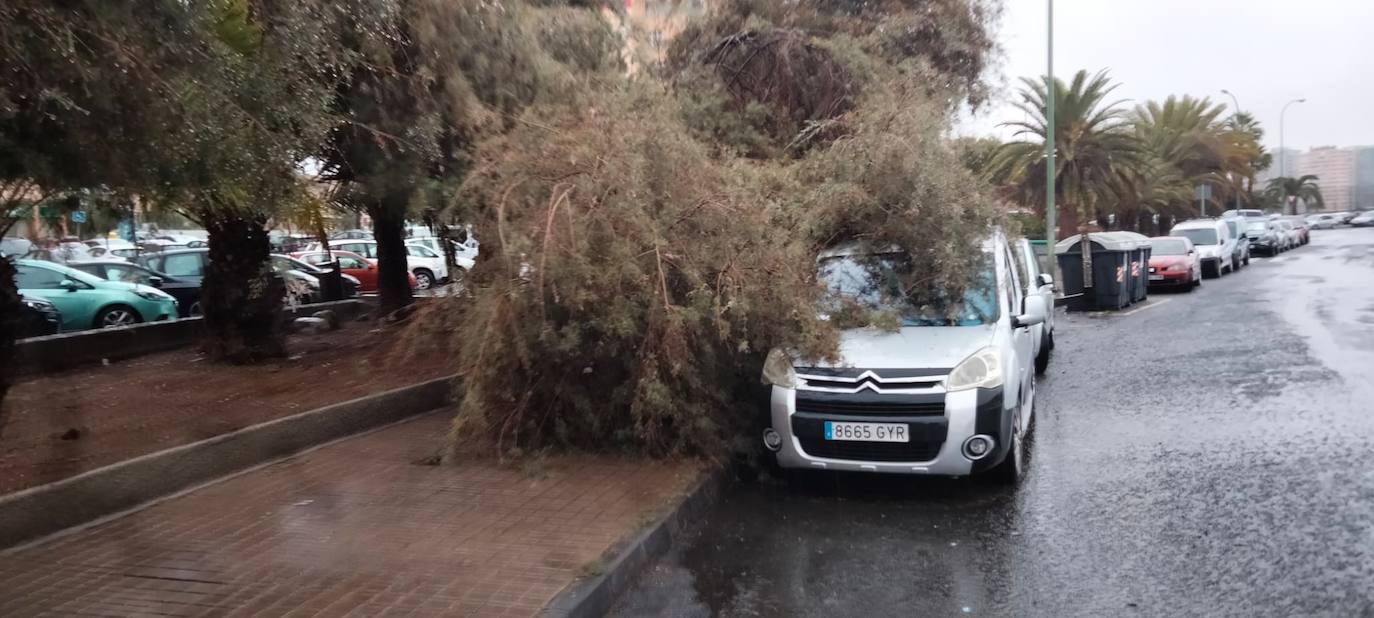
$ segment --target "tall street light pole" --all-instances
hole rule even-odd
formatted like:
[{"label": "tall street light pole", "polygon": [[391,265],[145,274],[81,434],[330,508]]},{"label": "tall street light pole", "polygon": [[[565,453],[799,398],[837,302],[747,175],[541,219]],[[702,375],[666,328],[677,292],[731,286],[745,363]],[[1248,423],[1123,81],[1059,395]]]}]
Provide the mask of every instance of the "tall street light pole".
[{"label": "tall street light pole", "polygon": [[[1282,177],[1287,177],[1287,172],[1285,165],[1284,116],[1289,106],[1295,103],[1306,103],[1306,98],[1292,100],[1288,102],[1282,107],[1280,117],[1280,140],[1279,163],[1280,169],[1278,174]],[[1288,202],[1289,196],[1285,196],[1285,202],[1283,206],[1284,214],[1294,214],[1288,212]]]},{"label": "tall street light pole", "polygon": [[[1226,89],[1222,89],[1221,92],[1227,95],[1232,99],[1234,112],[1231,117],[1235,118],[1242,111],[1237,98],[1233,93]],[[1238,212],[1241,208],[1241,199],[1240,201],[1241,192],[1238,187],[1232,187],[1235,191],[1234,199],[1235,207]],[[1237,122],[1235,127],[1239,128],[1239,122]]]},{"label": "tall street light pole", "polygon": [[1047,251],[1050,264],[1049,270],[1058,282],[1057,258],[1055,254],[1055,245],[1057,241],[1056,202],[1056,154],[1055,139],[1056,129],[1055,102],[1057,95],[1053,64],[1053,0],[1047,0],[1047,32],[1048,36],[1047,49],[1046,118],[1047,123],[1045,144],[1046,168],[1046,229]]}]

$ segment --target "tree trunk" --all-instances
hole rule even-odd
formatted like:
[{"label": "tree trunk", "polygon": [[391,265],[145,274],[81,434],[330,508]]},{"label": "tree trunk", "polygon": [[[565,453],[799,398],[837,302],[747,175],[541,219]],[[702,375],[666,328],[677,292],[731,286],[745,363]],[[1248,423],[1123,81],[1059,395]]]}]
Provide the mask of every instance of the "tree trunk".
[{"label": "tree trunk", "polygon": [[388,196],[372,203],[369,213],[373,221],[374,237],[377,243],[379,301],[380,315],[388,315],[409,306],[413,300],[409,279],[409,273],[405,240],[405,216],[407,201],[403,196]]},{"label": "tree trunk", "polygon": [[259,362],[266,359],[286,356],[282,308],[285,284],[269,267],[270,244],[262,216],[210,216],[204,218],[209,237],[209,261],[202,284],[201,298],[205,331],[203,348],[212,358],[238,364]]},{"label": "tree trunk", "polygon": [[0,437],[3,437],[8,414],[5,404],[5,398],[13,376],[15,343],[21,323],[22,315],[22,307],[15,281],[15,271],[9,259],[0,257]]}]

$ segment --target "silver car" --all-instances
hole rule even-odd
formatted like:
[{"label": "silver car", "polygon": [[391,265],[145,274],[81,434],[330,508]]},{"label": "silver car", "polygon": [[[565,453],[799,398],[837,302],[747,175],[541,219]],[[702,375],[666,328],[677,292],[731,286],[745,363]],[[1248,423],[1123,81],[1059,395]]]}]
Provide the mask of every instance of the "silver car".
[{"label": "silver car", "polygon": [[983,474],[1014,484],[1023,473],[1023,441],[1032,427],[1035,390],[1035,326],[1045,323],[1049,310],[1041,293],[1028,294],[1016,267],[1012,244],[999,232],[982,244],[982,269],[961,298],[941,298],[938,290],[926,290],[923,304],[914,304],[899,283],[911,277],[911,262],[907,254],[866,252],[855,246],[827,252],[818,261],[818,276],[838,297],[882,310],[895,310],[901,317],[901,327],[894,331],[863,327],[842,332],[839,363],[808,363],[778,349],[769,354],[763,373],[764,383],[771,385],[770,425],[764,432],[764,443],[782,468],[952,476]]}]

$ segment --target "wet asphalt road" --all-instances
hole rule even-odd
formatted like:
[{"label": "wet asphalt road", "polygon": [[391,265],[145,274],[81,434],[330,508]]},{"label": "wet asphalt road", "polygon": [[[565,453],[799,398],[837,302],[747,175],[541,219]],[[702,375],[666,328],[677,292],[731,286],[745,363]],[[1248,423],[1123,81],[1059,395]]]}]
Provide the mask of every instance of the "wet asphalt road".
[{"label": "wet asphalt road", "polygon": [[701,528],[649,571],[616,605],[617,616],[1357,616],[1374,617],[1374,229],[1316,230],[1311,244],[1272,259],[1255,258],[1250,266],[1187,294],[1152,294],[1148,303],[1111,315],[1063,315],[1058,319],[1058,346],[1048,374],[1040,383],[1029,475],[1016,491],[960,480],[831,475],[801,486],[751,482],[733,487]]}]

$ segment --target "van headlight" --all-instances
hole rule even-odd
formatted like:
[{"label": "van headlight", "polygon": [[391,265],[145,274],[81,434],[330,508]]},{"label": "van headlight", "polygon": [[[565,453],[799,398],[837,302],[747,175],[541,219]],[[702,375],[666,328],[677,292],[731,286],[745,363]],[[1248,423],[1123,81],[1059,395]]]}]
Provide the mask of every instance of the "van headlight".
[{"label": "van headlight", "polygon": [[791,358],[787,353],[780,349],[775,348],[769,352],[764,364],[761,379],[764,384],[789,388],[796,388],[798,382]]},{"label": "van headlight", "polygon": [[1003,381],[999,356],[993,348],[987,347],[979,350],[958,364],[951,372],[946,380],[946,390],[950,392],[978,388],[992,388],[1001,386]]}]

